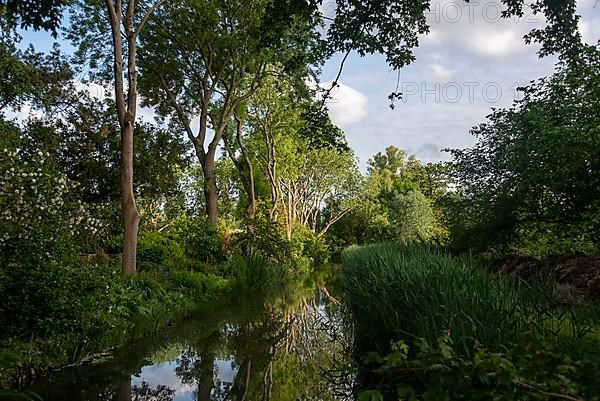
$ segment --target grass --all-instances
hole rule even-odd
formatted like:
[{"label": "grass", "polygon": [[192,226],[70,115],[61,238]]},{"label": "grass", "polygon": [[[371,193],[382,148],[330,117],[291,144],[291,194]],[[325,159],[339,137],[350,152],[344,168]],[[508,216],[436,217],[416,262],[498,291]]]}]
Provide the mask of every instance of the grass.
[{"label": "grass", "polygon": [[543,285],[535,287],[525,282],[504,275],[491,273],[475,261],[456,258],[442,250],[419,246],[404,246],[393,244],[380,244],[358,247],[350,247],[342,253],[343,278],[342,282],[345,297],[356,324],[358,348],[367,351],[387,352],[391,341],[402,339],[411,343],[420,338],[433,342],[443,333],[449,331],[457,344],[467,354],[473,350],[473,343],[478,342],[493,350],[499,351],[509,349],[533,332],[548,341],[567,343],[579,342],[593,327],[593,322],[585,308],[557,307]]}]

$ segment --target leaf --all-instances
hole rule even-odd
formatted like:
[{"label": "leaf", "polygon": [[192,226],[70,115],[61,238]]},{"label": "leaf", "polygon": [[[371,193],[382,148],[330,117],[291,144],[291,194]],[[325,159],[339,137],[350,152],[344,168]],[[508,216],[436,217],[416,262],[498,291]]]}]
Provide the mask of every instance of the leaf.
[{"label": "leaf", "polygon": [[400,400],[415,401],[417,400],[416,396],[416,392],[414,388],[410,385],[406,384],[403,384],[397,387],[397,391],[398,399]]},{"label": "leaf", "polygon": [[383,401],[384,399],[382,393],[377,390],[366,390],[368,391],[361,392],[358,396],[358,401]]}]

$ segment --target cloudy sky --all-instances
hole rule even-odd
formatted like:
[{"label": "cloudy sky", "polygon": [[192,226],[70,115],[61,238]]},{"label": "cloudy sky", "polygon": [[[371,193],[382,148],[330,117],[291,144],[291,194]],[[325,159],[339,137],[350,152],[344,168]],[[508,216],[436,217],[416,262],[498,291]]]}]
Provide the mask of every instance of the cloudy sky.
[{"label": "cloudy sky", "polygon": [[[350,144],[357,153],[363,166],[373,154],[392,144],[426,161],[447,160],[448,154],[439,151],[444,148],[466,147],[474,143],[469,131],[472,126],[484,121],[491,107],[508,107],[518,94],[514,89],[520,85],[553,72],[555,60],[551,58],[539,59],[536,52],[539,47],[525,44],[522,38],[529,30],[544,23],[543,17],[527,15],[520,19],[503,20],[499,19],[500,3],[496,0],[475,0],[467,4],[460,0],[433,0],[428,18],[432,33],[423,38],[416,52],[416,61],[401,71],[399,90],[405,94],[404,100],[397,102],[394,110],[390,110],[387,97],[396,87],[397,74],[388,68],[383,57],[371,56],[367,58],[349,57],[342,76],[342,84],[329,108],[333,120],[346,131]],[[580,29],[587,43],[596,43],[600,38],[600,0],[578,0],[578,12],[581,16]],[[324,72],[323,81],[331,80],[336,76],[340,58],[329,61]]]},{"label": "cloudy sky", "polygon": [[[390,110],[387,96],[395,90],[398,76],[386,64],[382,56],[359,57],[353,54],[348,59],[341,78],[342,85],[336,89],[334,98],[329,104],[331,119],[347,133],[350,144],[358,155],[363,168],[370,157],[391,144],[403,149],[425,161],[447,160],[448,154],[440,151],[445,148],[460,148],[474,144],[469,132],[472,126],[484,121],[491,107],[508,107],[518,94],[514,88],[551,73],[555,62],[553,58],[538,59],[536,45],[525,45],[522,36],[533,28],[545,24],[542,16],[526,15],[522,18],[503,20],[498,16],[501,9],[500,0],[472,0],[468,4],[460,0],[433,0],[428,17],[431,33],[422,37],[420,47],[415,51],[416,61],[401,71],[399,90],[405,94],[404,99],[397,102],[394,110]],[[600,0],[578,0],[578,12],[581,16],[580,29],[587,43],[596,43],[600,38]],[[38,50],[46,50],[52,45],[48,34],[41,33],[25,33],[24,43],[33,42]],[[337,73],[341,57],[335,57],[326,64],[321,82],[331,81]],[[67,43],[62,43],[62,51],[73,51]],[[325,2],[324,11],[329,8]]]}]

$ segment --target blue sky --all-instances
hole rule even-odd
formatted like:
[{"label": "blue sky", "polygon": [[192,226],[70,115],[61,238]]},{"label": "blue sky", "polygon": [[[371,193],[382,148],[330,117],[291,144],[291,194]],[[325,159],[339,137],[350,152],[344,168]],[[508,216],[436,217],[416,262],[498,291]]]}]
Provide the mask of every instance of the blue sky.
[{"label": "blue sky", "polygon": [[[449,154],[439,152],[444,148],[459,148],[473,145],[475,139],[468,133],[472,126],[484,121],[491,107],[509,107],[517,94],[516,86],[552,73],[556,59],[550,58],[538,59],[537,46],[525,44],[521,37],[532,28],[544,24],[542,17],[526,16],[521,20],[498,20],[499,1],[493,0],[472,0],[469,5],[459,0],[432,0],[432,10],[428,16],[432,33],[422,39],[420,47],[416,51],[416,61],[401,71],[400,89],[407,94],[404,101],[396,102],[395,110],[390,110],[387,95],[395,89],[397,75],[388,68],[382,56],[361,57],[351,56],[341,78],[343,85],[338,92],[336,101],[330,105],[332,119],[346,131],[350,144],[357,153],[363,167],[370,156],[390,145],[395,145],[426,161],[446,160]],[[578,0],[578,12],[581,16],[580,29],[587,43],[596,43],[600,38],[600,5],[598,0]],[[338,58],[330,61],[325,68],[322,81],[333,80],[340,62]]]},{"label": "blue sky", "polygon": [[[431,33],[423,37],[419,48],[415,50],[416,61],[402,70],[400,77],[400,90],[405,93],[405,100],[396,102],[394,111],[389,108],[388,94],[396,89],[397,73],[390,70],[382,56],[370,56],[361,58],[354,54],[349,57],[341,78],[341,84],[329,105],[331,119],[346,132],[351,146],[358,155],[363,168],[370,157],[391,144],[403,149],[425,161],[445,160],[449,156],[440,149],[469,147],[475,142],[469,131],[471,127],[483,121],[492,107],[509,107],[516,95],[515,87],[553,72],[555,60],[551,58],[538,59],[536,45],[525,45],[522,36],[534,27],[544,25],[543,17],[527,15],[521,19],[501,20],[498,15],[500,9],[499,0],[473,0],[468,4],[460,0],[432,0],[432,8],[428,16]],[[581,16],[580,30],[587,43],[596,43],[600,38],[600,0],[578,0],[578,12]],[[46,32],[25,32],[23,44],[31,42],[39,50],[49,50],[53,41]],[[324,68],[321,82],[331,81],[337,73],[340,60],[339,56],[329,61]],[[68,53],[73,50],[68,43],[61,42],[62,50]]]}]

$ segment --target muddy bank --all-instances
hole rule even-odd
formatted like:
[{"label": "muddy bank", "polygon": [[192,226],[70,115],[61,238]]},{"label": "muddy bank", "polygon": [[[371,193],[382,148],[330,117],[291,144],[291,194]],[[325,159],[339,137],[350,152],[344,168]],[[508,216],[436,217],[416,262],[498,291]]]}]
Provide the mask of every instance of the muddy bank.
[{"label": "muddy bank", "polygon": [[590,256],[550,256],[539,259],[523,255],[512,255],[495,261],[501,272],[516,275],[526,280],[532,280],[550,276],[556,283],[556,292],[559,297],[566,298],[582,299],[593,302],[600,302],[600,255]]}]

